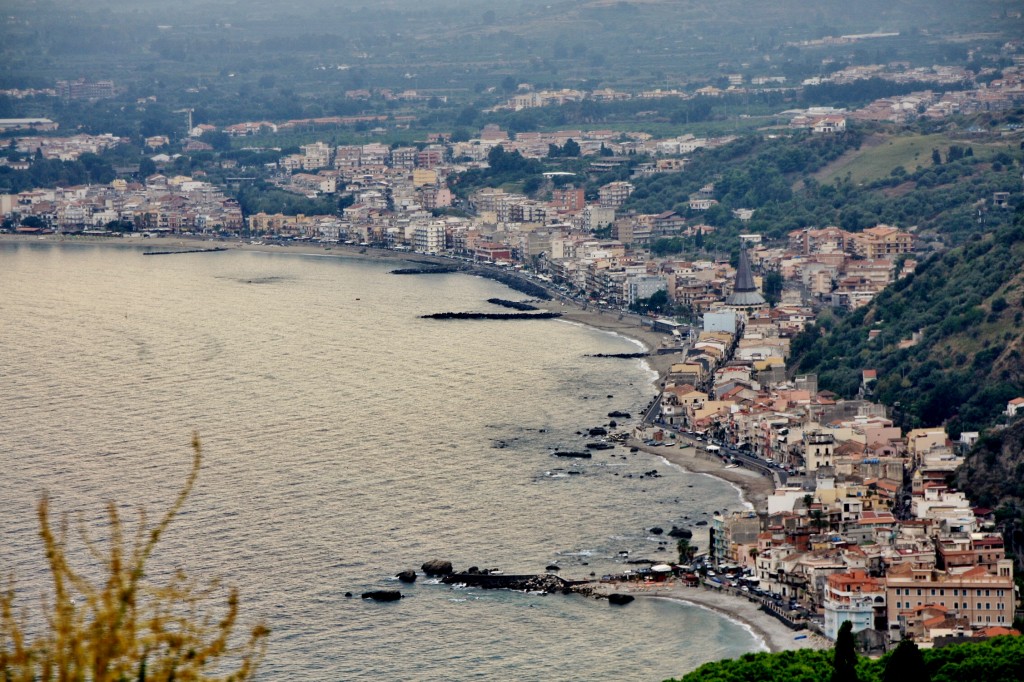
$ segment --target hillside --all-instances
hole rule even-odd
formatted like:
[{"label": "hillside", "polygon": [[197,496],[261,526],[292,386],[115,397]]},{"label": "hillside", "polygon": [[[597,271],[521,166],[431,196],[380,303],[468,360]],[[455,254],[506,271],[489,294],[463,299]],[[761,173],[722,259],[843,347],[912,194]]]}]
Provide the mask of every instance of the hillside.
[{"label": "hillside", "polygon": [[823,183],[834,183],[848,176],[853,183],[874,182],[893,175],[894,169],[903,168],[904,175],[914,173],[918,167],[927,167],[935,165],[932,159],[933,150],[937,150],[943,158],[948,158],[951,147],[970,145],[974,156],[981,160],[987,160],[1001,152],[1011,151],[1014,145],[1007,142],[995,142],[983,143],[956,138],[944,133],[921,134],[917,133],[903,134],[876,134],[866,137],[862,146],[845,154],[813,175],[814,179]]},{"label": "hillside", "polygon": [[1024,362],[1020,359],[1024,344],[1024,218],[1018,214],[1015,224],[984,236],[976,235],[965,245],[930,257],[918,266],[916,273],[894,284],[866,307],[839,317],[825,316],[793,342],[793,364],[800,372],[817,373],[821,387],[851,398],[860,390],[862,369],[876,369],[878,377],[873,398],[896,407],[896,417],[904,428],[949,423],[949,432],[954,438],[963,430],[976,430],[996,423],[1008,400],[1024,394]]},{"label": "hillside", "polygon": [[1024,569],[1024,419],[1018,419],[1006,428],[993,430],[980,439],[977,445],[957,472],[956,485],[980,506],[995,509],[997,521],[1005,539],[1008,554],[1016,558],[1018,572]]}]

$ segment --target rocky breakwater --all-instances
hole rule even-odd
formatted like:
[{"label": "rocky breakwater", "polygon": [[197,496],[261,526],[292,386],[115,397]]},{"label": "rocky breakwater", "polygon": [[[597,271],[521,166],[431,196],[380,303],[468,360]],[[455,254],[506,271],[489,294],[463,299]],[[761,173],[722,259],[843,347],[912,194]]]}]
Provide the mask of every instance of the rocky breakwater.
[{"label": "rocky breakwater", "polygon": [[396,601],[403,598],[399,590],[376,590],[362,593],[361,598],[377,601]]},{"label": "rocky breakwater", "polygon": [[452,266],[428,266],[430,267],[406,268],[401,268],[390,271],[390,274],[401,275],[441,274],[449,274],[466,270],[463,268]]},{"label": "rocky breakwater", "polygon": [[570,593],[575,583],[552,574],[534,575],[509,575],[480,572],[467,572],[461,573],[453,573],[442,577],[442,582],[446,584],[458,584],[485,589],[507,589],[520,591],[546,593]]},{"label": "rocky breakwater", "polygon": [[424,319],[442,319],[446,320],[450,319],[465,320],[479,319],[488,320],[517,320],[550,319],[558,318],[562,316],[561,312],[507,313],[460,312],[444,312],[442,313],[427,314],[420,317]]},{"label": "rocky breakwater", "polygon": [[520,311],[535,311],[539,309],[535,306],[525,302],[508,300],[497,298],[489,298],[486,302],[496,305]]}]

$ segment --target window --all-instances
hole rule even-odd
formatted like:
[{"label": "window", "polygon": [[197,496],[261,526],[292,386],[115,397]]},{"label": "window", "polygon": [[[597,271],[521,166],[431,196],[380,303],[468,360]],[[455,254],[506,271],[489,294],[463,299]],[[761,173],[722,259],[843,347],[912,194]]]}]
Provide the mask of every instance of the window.
[{"label": "window", "polygon": [[936,591],[935,588],[932,588],[930,592],[931,596],[935,596],[936,595]]},{"label": "window", "polygon": [[957,596],[958,594],[958,589],[954,588],[953,591],[953,596]]},{"label": "window", "polygon": [[945,596],[945,594],[944,589],[940,589],[939,592],[940,596]]},{"label": "window", "polygon": [[990,596],[990,591],[991,590],[987,589],[985,591],[985,596],[988,597]]},{"label": "window", "polygon": [[921,596],[922,594],[922,590],[923,589],[919,588],[917,590],[917,596]]}]

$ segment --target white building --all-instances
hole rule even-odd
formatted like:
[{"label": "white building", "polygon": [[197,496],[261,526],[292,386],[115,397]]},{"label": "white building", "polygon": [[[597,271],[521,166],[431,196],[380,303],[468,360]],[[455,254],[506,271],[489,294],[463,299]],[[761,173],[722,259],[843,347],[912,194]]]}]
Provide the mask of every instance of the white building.
[{"label": "white building", "polygon": [[445,228],[443,224],[439,223],[429,223],[415,226],[413,237],[414,248],[417,252],[430,253],[437,253],[443,251],[445,247]]}]

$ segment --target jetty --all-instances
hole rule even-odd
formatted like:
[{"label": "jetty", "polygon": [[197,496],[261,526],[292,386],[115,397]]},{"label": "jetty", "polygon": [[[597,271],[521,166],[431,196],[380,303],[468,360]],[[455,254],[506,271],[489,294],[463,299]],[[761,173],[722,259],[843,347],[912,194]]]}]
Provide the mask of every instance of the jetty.
[{"label": "jetty", "polygon": [[225,247],[214,247],[216,248],[202,249],[186,249],[178,250],[156,251],[144,251],[143,256],[164,255],[171,255],[197,253],[210,253],[226,251],[229,250]]},{"label": "jetty", "polygon": [[498,298],[490,298],[486,300],[492,304],[521,311],[535,311],[539,308],[528,303],[518,301],[514,301]]},{"label": "jetty", "polygon": [[420,317],[423,319],[449,319],[468,320],[473,319],[496,320],[520,320],[543,319],[552,319],[561,317],[563,313],[557,312],[513,313],[493,313],[471,312],[444,312],[442,313],[427,314]]},{"label": "jetty", "polygon": [[574,586],[585,584],[589,581],[571,581],[552,574],[526,575],[511,575],[483,573],[466,573],[447,574],[441,579],[444,584],[458,584],[485,589],[506,589],[522,591],[552,593],[563,593],[571,591]]}]

